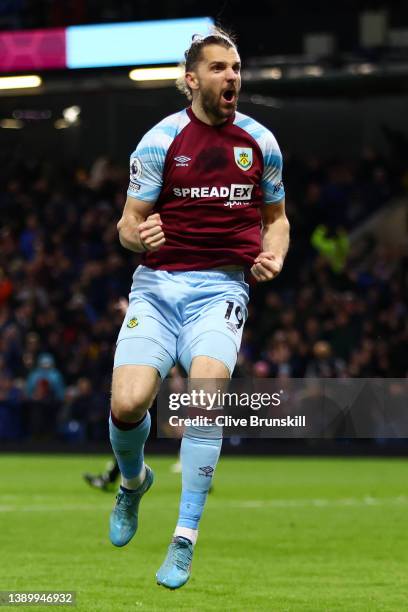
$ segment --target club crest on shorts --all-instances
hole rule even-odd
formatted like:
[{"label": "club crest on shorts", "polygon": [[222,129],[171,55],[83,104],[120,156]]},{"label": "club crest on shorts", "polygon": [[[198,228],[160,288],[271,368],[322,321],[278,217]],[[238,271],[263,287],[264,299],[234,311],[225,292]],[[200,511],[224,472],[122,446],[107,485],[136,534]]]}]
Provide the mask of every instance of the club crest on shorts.
[{"label": "club crest on shorts", "polygon": [[245,171],[249,170],[252,166],[253,162],[253,152],[252,148],[234,147],[234,158],[236,163],[238,167]]},{"label": "club crest on shorts", "polygon": [[135,317],[133,317],[128,321],[127,326],[129,328],[133,328],[137,326],[139,324],[137,318]]}]

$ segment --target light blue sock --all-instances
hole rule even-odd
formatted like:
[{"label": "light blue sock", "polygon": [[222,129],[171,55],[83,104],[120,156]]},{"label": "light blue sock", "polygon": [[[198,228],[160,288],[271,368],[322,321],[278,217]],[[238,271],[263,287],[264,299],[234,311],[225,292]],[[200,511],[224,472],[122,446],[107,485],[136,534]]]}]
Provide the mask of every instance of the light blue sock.
[{"label": "light blue sock", "polygon": [[150,413],[148,411],[145,418],[138,427],[128,430],[122,430],[115,426],[110,416],[109,424],[110,439],[113,451],[117,460],[121,474],[127,479],[133,478],[139,475],[143,467],[144,455],[144,445],[148,436],[150,431],[151,421]]},{"label": "light blue sock", "polygon": [[187,427],[182,440],[180,455],[182,467],[182,490],[177,527],[183,527],[193,529],[197,529],[204,507],[208,492],[212,482],[212,478],[219,458],[222,444],[222,428],[215,426],[209,427]]}]

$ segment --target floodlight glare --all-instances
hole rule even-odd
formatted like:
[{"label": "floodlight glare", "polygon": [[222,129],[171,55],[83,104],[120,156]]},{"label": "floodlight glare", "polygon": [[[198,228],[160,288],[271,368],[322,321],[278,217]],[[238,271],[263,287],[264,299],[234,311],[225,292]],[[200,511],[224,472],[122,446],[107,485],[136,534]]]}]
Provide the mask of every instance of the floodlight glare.
[{"label": "floodlight glare", "polygon": [[129,78],[134,81],[147,81],[170,80],[175,80],[181,76],[182,72],[182,68],[178,66],[173,66],[171,67],[143,68],[133,69],[129,74]]},{"label": "floodlight glare", "polygon": [[24,75],[20,76],[0,77],[0,89],[3,90],[10,89],[33,88],[39,87],[42,83],[42,79],[37,75]]},{"label": "floodlight glare", "polygon": [[7,129],[21,129],[25,126],[21,120],[9,118],[5,118],[0,121],[0,128]]},{"label": "floodlight glare", "polygon": [[81,111],[80,107],[76,105],[73,106],[69,107],[68,107],[63,110],[63,116],[66,122],[70,124],[75,123],[77,120]]}]

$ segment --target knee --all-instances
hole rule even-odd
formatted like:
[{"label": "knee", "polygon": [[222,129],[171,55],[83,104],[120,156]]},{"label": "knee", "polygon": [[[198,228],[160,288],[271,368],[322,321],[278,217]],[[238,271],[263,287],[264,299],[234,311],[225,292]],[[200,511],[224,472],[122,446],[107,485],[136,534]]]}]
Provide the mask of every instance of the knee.
[{"label": "knee", "polygon": [[124,422],[134,422],[141,419],[145,415],[146,411],[150,408],[152,401],[151,399],[141,392],[136,392],[134,390],[132,394],[117,392],[112,394],[111,405],[111,411],[116,418]]},{"label": "knee", "polygon": [[[189,377],[193,379],[230,379],[231,373],[225,362],[219,359],[201,355],[198,355],[193,358],[190,369]],[[234,344],[233,349],[236,355],[236,349]],[[218,342],[220,341],[218,337]]]}]

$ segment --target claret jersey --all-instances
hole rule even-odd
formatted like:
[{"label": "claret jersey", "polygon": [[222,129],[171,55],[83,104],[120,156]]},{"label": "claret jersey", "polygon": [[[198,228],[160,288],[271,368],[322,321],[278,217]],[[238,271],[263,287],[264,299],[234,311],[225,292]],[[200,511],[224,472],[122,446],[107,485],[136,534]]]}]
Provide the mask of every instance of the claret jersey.
[{"label": "claret jersey", "polygon": [[143,137],[130,159],[130,181],[128,195],[139,200],[155,203],[154,212],[160,212],[166,242],[158,251],[143,254],[143,263],[150,268],[164,270],[201,270],[233,265],[250,267],[261,248],[261,205],[279,202],[284,196],[282,177],[282,156],[276,140],[271,132],[253,119],[238,112],[220,126],[210,126],[199,120],[190,108],[165,118]]}]

